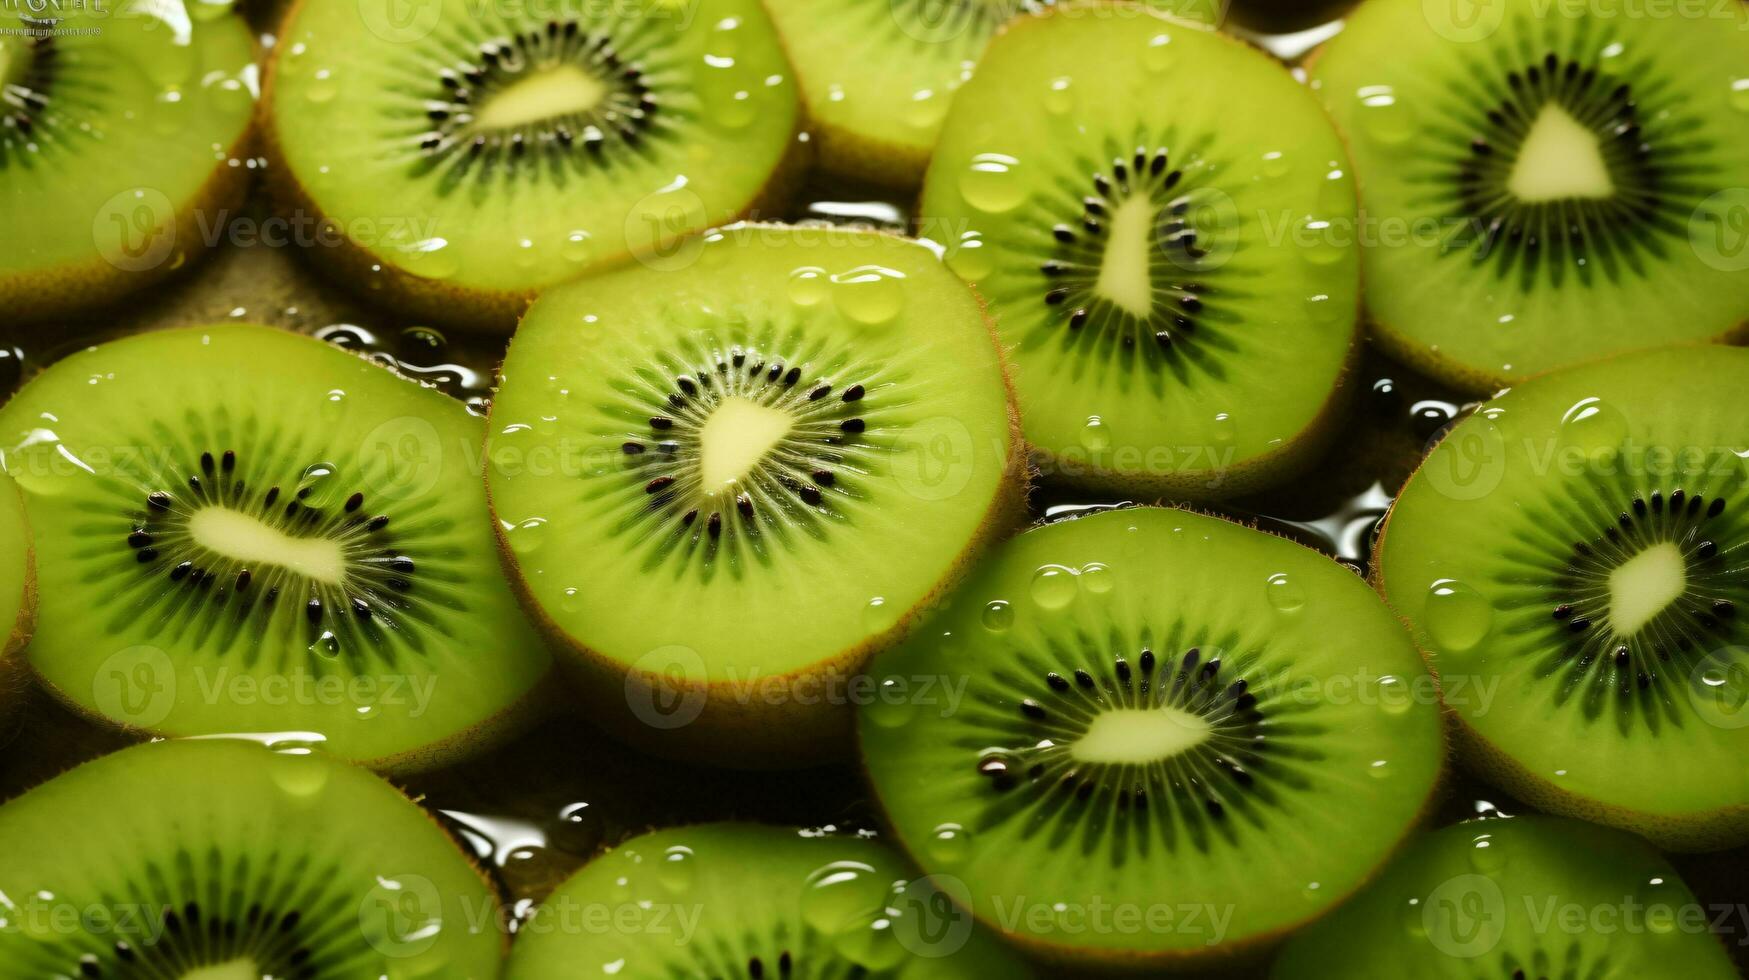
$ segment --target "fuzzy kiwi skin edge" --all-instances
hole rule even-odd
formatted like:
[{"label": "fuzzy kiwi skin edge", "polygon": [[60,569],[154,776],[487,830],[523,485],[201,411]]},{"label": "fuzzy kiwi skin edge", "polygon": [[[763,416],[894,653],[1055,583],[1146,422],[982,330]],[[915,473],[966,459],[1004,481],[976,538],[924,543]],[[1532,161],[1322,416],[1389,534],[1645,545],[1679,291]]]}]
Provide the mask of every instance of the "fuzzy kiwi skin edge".
[{"label": "fuzzy kiwi skin edge", "polygon": [[[1620,808],[1571,792],[1532,772],[1467,724],[1457,710],[1444,709],[1452,749],[1461,767],[1537,809],[1636,833],[1667,852],[1696,853],[1727,849],[1749,841],[1749,806],[1731,806],[1689,814],[1655,814]],[[1394,502],[1379,526],[1369,564],[1369,582],[1396,613],[1379,571],[1395,508]],[[1409,618],[1398,613],[1440,690],[1439,673],[1432,652],[1421,646]],[[1455,423],[1432,445],[1409,479],[1419,473],[1434,450],[1456,427]]]},{"label": "fuzzy kiwi skin edge", "polygon": [[[1153,954],[1130,951],[1117,953],[1041,942],[1025,935],[1003,931],[997,923],[984,919],[976,908],[964,908],[981,926],[1023,952],[1029,958],[1070,971],[1062,975],[1126,976],[1142,971],[1170,971],[1173,975],[1223,977],[1243,969],[1246,975],[1262,975],[1275,951],[1296,933],[1324,917],[1374,881],[1433,820],[1438,803],[1447,795],[1450,776],[1450,724],[1443,728],[1444,742],[1435,776],[1418,811],[1379,862],[1346,893],[1315,914],[1271,932],[1211,947]],[[924,852],[903,834],[877,792],[869,794],[894,842],[916,868],[929,869],[917,856]],[[1181,511],[1223,521],[1278,538],[1297,547],[1328,557],[1293,539],[1250,523],[1190,505],[1141,505]],[[865,763],[859,762],[865,785],[874,785]],[[858,726],[858,758],[866,760]],[[1041,520],[1029,525],[1027,531],[1051,523]],[[1436,692],[1440,689],[1437,673],[1430,672]]]},{"label": "fuzzy kiwi skin edge", "polygon": [[[793,697],[773,706],[742,702],[736,683],[723,682],[689,686],[679,692],[682,697],[703,693],[703,710],[692,723],[668,730],[655,729],[633,714],[626,694],[629,684],[653,690],[652,675],[630,673],[624,666],[577,642],[552,620],[536,599],[512,552],[488,482],[487,493],[502,566],[514,592],[569,679],[588,721],[622,742],[659,756],[692,763],[705,762],[742,770],[784,770],[850,761],[856,741],[851,704],[803,704]],[[788,691],[824,685],[831,679],[858,676],[875,653],[898,642],[965,577],[975,560],[990,546],[1025,524],[1030,475],[1014,397],[1010,363],[998,339],[987,305],[976,289],[965,283],[982,312],[985,329],[996,349],[1007,396],[1009,449],[995,493],[980,524],[950,568],[932,590],[884,632],[851,649],[787,674],[759,678],[760,685],[775,684]],[[664,676],[658,682],[663,690],[674,690],[678,683]]]},{"label": "fuzzy kiwi skin edge", "polygon": [[11,733],[10,725],[21,704],[28,694],[33,673],[23,652],[34,630],[37,587],[35,571],[34,546],[29,543],[28,524],[25,529],[27,544],[25,552],[25,576],[19,613],[0,652],[0,746],[6,745]]},{"label": "fuzzy kiwi skin edge", "polygon": [[[409,273],[349,237],[342,237],[336,248],[309,248],[338,280],[362,289],[369,282],[373,302],[447,326],[508,337],[538,293],[553,284],[516,291],[476,289]],[[273,105],[280,57],[278,48],[264,66],[257,120],[262,154],[268,161],[265,184],[269,197],[281,211],[324,216],[291,171],[283,154],[274,121]],[[806,115],[798,85],[796,127],[764,187],[730,221],[782,213],[813,162],[812,142],[799,138],[805,133]],[[578,278],[626,265],[640,258],[634,249],[598,260],[579,272]],[[281,21],[281,33],[297,17],[307,0],[294,0]]]}]

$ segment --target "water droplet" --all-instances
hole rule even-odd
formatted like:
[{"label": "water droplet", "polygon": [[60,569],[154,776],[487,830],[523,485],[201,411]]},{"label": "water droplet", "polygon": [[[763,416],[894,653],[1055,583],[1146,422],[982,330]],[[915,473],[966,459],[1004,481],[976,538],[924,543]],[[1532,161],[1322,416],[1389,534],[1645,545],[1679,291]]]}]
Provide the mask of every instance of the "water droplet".
[{"label": "water droplet", "polygon": [[1731,80],[1729,102],[1732,108],[1740,112],[1749,112],[1749,77],[1741,77]]},{"label": "water droplet", "polygon": [[1015,614],[1009,602],[1002,600],[992,600],[986,604],[981,615],[981,620],[984,628],[992,632],[1003,632],[1011,628],[1015,618]]},{"label": "water droplet", "polygon": [[339,638],[333,633],[328,631],[324,631],[307,648],[311,654],[327,659],[332,659],[339,656],[341,649]]},{"label": "water droplet", "polygon": [[890,730],[905,726],[912,718],[915,703],[902,680],[894,678],[883,678],[878,685],[874,696],[861,711],[875,727]]},{"label": "water droplet", "polygon": [[1413,135],[1413,119],[1390,85],[1362,86],[1356,94],[1360,104],[1360,129],[1377,142],[1389,146],[1396,146],[1408,142]]},{"label": "water droplet", "polygon": [[1077,570],[1058,564],[1047,564],[1038,568],[1033,576],[1030,588],[1031,597],[1036,604],[1045,610],[1056,610],[1066,607],[1075,599],[1079,591],[1078,575]]},{"label": "water droplet", "polygon": [[974,157],[970,165],[961,175],[959,183],[962,196],[972,206],[988,213],[996,214],[1015,209],[1026,197],[1026,188],[1018,176],[1019,161],[1014,157],[999,153],[982,153]]},{"label": "water droplet", "polygon": [[1658,875],[1650,878],[1635,891],[1638,903],[1644,910],[1646,928],[1650,933],[1667,936],[1677,929],[1679,915],[1686,914],[1685,909],[1693,904],[1693,900],[1685,894],[1685,889],[1675,875]]},{"label": "water droplet", "polygon": [[321,758],[313,754],[311,747],[306,744],[295,745],[276,745],[273,758],[268,762],[270,779],[287,795],[298,801],[310,801],[320,795],[328,783],[332,768]]},{"label": "water droplet", "polygon": [[1596,397],[1588,397],[1578,401],[1568,408],[1561,419],[1559,431],[1562,444],[1589,459],[1595,459],[1616,454],[1630,435],[1628,419],[1620,410]]},{"label": "water droplet", "polygon": [[1316,324],[1326,325],[1335,321],[1340,313],[1337,304],[1333,303],[1329,294],[1325,293],[1310,294],[1306,299],[1306,308],[1311,321]]},{"label": "water droplet", "polygon": [[1262,154],[1262,170],[1265,176],[1272,178],[1279,178],[1286,175],[1291,170],[1286,154],[1281,151],[1271,151]]},{"label": "water droplet", "polygon": [[1300,246],[1299,252],[1302,259],[1311,265],[1326,267],[1341,261],[1350,250],[1345,246],[1345,232],[1337,227],[1335,223],[1329,220],[1309,215],[1299,221],[1294,241]]},{"label": "water droplet", "polygon": [[1390,767],[1387,760],[1380,759],[1372,761],[1368,766],[1367,773],[1371,778],[1382,780],[1390,777],[1395,772]]},{"label": "water droplet", "polygon": [[1115,584],[1115,576],[1106,564],[1099,562],[1092,562],[1082,566],[1079,574],[1080,586],[1090,593],[1097,594],[1105,594],[1110,592]]},{"label": "water droplet", "polygon": [[1211,425],[1210,433],[1212,442],[1217,446],[1223,447],[1233,444],[1237,438],[1237,424],[1229,413],[1222,412],[1216,414]]},{"label": "water droplet", "polygon": [[[322,508],[334,503],[340,489],[340,481],[336,478],[337,468],[333,463],[319,462],[307,466],[302,472],[296,492],[296,499],[310,508]],[[329,393],[329,402],[337,401],[335,395],[345,396],[343,392],[334,391]]]},{"label": "water droplet", "polygon": [[888,322],[897,316],[904,302],[903,274],[894,270],[877,266],[863,266],[831,277],[834,301],[839,311],[851,320],[868,325],[876,325]]},{"label": "water droplet", "polygon": [[1301,893],[1302,897],[1308,901],[1319,901],[1323,896],[1323,890],[1320,882],[1314,881],[1308,883],[1302,888]]},{"label": "water droplet", "polygon": [[656,872],[658,881],[669,893],[678,895],[689,891],[696,877],[696,859],[691,848],[681,845],[674,845],[666,849]]},{"label": "water droplet", "polygon": [[1305,590],[1285,573],[1277,572],[1269,576],[1266,581],[1266,594],[1270,605],[1280,612],[1287,613],[1297,612],[1306,604]]},{"label": "water droplet", "polygon": [[511,260],[516,267],[523,270],[529,270],[534,268],[538,260],[538,256],[534,241],[528,238],[520,238],[516,243],[511,252]]},{"label": "water droplet", "polygon": [[1407,934],[1414,940],[1424,940],[1428,935],[1425,910],[1420,898],[1409,898],[1402,908],[1401,921]]},{"label": "water droplet", "polygon": [[1472,587],[1451,579],[1440,579],[1430,586],[1424,613],[1424,626],[1440,653],[1460,654],[1475,648],[1492,630],[1493,608],[1490,602]]},{"label": "water droplet", "polygon": [[795,269],[790,275],[787,286],[788,297],[795,305],[803,307],[814,307],[828,296],[829,281],[826,271],[818,267],[808,266]]},{"label": "water droplet", "polygon": [[401,263],[409,272],[423,277],[440,280],[449,279],[459,271],[460,261],[456,251],[445,238],[429,237],[406,245],[398,249]]},{"label": "water droplet", "polygon": [[307,101],[313,104],[322,105],[331,102],[338,93],[338,85],[333,76],[331,69],[325,67],[315,70],[305,87],[304,94]]},{"label": "water droplet", "polygon": [[947,254],[947,263],[956,273],[966,280],[976,282],[989,275],[993,268],[993,250],[983,239],[980,232],[969,230],[962,234]]},{"label": "water droplet", "polygon": [[891,918],[880,914],[860,928],[854,928],[834,936],[833,946],[844,958],[871,972],[884,974],[905,960],[908,950],[897,940]]},{"label": "water droplet", "polygon": [[904,108],[903,116],[906,122],[915,129],[927,131],[940,124],[945,115],[949,100],[948,94],[934,89],[922,89],[913,93]]},{"label": "water droplet", "polygon": [[574,855],[592,855],[600,845],[604,837],[605,827],[600,813],[588,803],[576,803],[563,808],[547,836],[549,843]]},{"label": "water droplet", "polygon": [[593,254],[593,245],[591,237],[587,231],[579,229],[568,232],[560,246],[561,258],[570,263],[580,265],[589,262]]},{"label": "water droplet", "polygon": [[1374,684],[1374,692],[1377,703],[1383,713],[1393,716],[1400,716],[1406,713],[1411,706],[1413,693],[1408,684],[1401,678],[1389,674],[1378,678]]},{"label": "water droplet", "polygon": [[505,537],[512,550],[519,555],[529,555],[541,546],[546,539],[547,519],[543,517],[531,517],[505,527]]},{"label": "water droplet", "polygon": [[1491,834],[1479,834],[1473,839],[1470,851],[1470,863],[1476,871],[1485,875],[1491,875],[1503,871],[1508,863],[1499,841],[1495,840]]},{"label": "water droplet", "polygon": [[1170,35],[1162,33],[1154,36],[1150,39],[1142,57],[1143,68],[1150,73],[1159,73],[1170,67],[1173,57],[1170,47],[1171,41]]},{"label": "water droplet", "polygon": [[1068,76],[1060,76],[1051,80],[1044,101],[1047,112],[1056,115],[1065,115],[1074,108],[1075,100],[1072,88],[1072,78]]},{"label": "water droplet", "polygon": [[934,828],[925,846],[928,853],[933,860],[943,866],[952,866],[962,863],[970,854],[970,833],[960,823],[942,823]]},{"label": "water droplet", "polygon": [[560,608],[566,612],[575,612],[583,606],[583,592],[578,587],[568,587],[562,590],[560,600]]},{"label": "water droplet", "polygon": [[827,936],[836,936],[867,924],[881,911],[888,885],[871,865],[854,861],[837,861],[815,870],[806,878],[804,898],[800,901],[801,917],[806,925]]},{"label": "water droplet", "polygon": [[1092,415],[1087,418],[1079,433],[1079,439],[1083,447],[1091,453],[1101,453],[1107,451],[1111,445],[1110,430],[1100,415]]},{"label": "water droplet", "polygon": [[344,414],[346,393],[343,389],[331,389],[325,395],[318,411],[325,422],[336,422]]}]

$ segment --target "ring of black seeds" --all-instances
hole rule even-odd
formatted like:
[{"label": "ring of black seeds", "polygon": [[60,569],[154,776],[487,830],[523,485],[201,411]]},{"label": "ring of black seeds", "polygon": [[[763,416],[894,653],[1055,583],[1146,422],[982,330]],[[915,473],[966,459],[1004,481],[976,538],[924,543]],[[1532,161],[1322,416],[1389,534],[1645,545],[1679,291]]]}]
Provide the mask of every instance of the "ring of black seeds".
[{"label": "ring of black seeds", "polygon": [[20,57],[25,65],[15,79],[0,88],[0,164],[5,163],[7,152],[13,148],[13,133],[27,142],[36,136],[52,101],[51,95],[61,55],[53,37],[49,32],[54,22],[25,18],[20,21],[20,29],[36,32],[23,39]]}]

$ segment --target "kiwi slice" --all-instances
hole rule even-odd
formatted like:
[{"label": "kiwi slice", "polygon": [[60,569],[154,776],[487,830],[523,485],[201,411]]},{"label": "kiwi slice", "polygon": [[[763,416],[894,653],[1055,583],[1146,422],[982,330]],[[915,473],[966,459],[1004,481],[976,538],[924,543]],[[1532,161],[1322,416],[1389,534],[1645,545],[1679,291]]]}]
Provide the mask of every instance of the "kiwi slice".
[{"label": "kiwi slice", "polygon": [[962,880],[979,919],[1052,960],[1085,969],[1101,965],[1187,965],[1246,952],[1322,914],[1370,878],[1421,816],[1443,764],[1444,744],[1434,687],[1401,625],[1365,583],[1338,564],[1297,544],[1223,520],[1178,510],[1133,507],[1052,523],[1021,535],[992,554],[918,634],[874,661],[870,675],[886,696],[858,713],[862,755],[876,794],[900,840],[926,871]]},{"label": "kiwi slice", "polygon": [[[6,637],[0,644],[0,723],[4,723],[25,686],[27,674],[20,651],[29,638],[33,623],[36,592],[30,536],[18,488],[10,478],[0,474],[0,630],[6,630]],[[0,745],[7,731],[0,728]]]},{"label": "kiwi slice", "polygon": [[13,318],[47,318],[106,303],[179,267],[204,247],[203,230],[241,200],[250,170],[239,166],[254,112],[255,48],[243,19],[227,13],[191,19],[180,4],[25,4],[0,7],[0,227],[5,229],[6,247],[0,250],[0,306]]},{"label": "kiwi slice", "polygon": [[653,832],[630,840],[584,867],[530,915],[512,952],[506,980],[541,980],[603,973],[632,980],[669,980],[680,977],[759,978],[969,978],[1029,976],[1027,967],[974,926],[937,881],[915,875],[891,849],[871,839],[831,837],[748,823],[719,823]]},{"label": "kiwi slice", "polygon": [[344,247],[315,249],[347,276],[426,318],[509,330],[535,291],[627,257],[666,260],[681,236],[762,208],[781,194],[798,149],[799,96],[779,43],[758,0],[715,0],[705,8],[666,0],[638,5],[565,0],[532,4],[482,4],[472,0],[435,0],[404,17],[383,16],[383,4],[301,2],[287,15],[267,81],[267,129],[281,198],[321,215],[344,240]]},{"label": "kiwi slice", "polygon": [[1721,943],[1707,929],[1714,915],[1697,900],[1670,864],[1643,841],[1617,831],[1561,818],[1529,816],[1468,822],[1443,828],[1416,840],[1379,880],[1333,915],[1300,934],[1285,946],[1270,975],[1277,980],[1350,976],[1529,980],[1533,978],[1671,977],[1726,980],[1737,976]]},{"label": "kiwi slice", "polygon": [[1448,705],[1461,724],[1468,761],[1534,805],[1637,831],[1672,849],[1709,849],[1749,840],[1749,708],[1749,464],[1741,454],[1747,432],[1738,404],[1749,381],[1749,350],[1693,347],[1627,355],[1533,379],[1456,424],[1412,477],[1390,512],[1377,545],[1375,572],[1388,602],[1412,624],[1418,642],[1446,683]]},{"label": "kiwi slice", "polygon": [[[1135,7],[1092,9],[1081,3],[1018,19],[991,45],[976,74],[957,95],[925,181],[922,233],[949,239],[950,262],[990,300],[1003,341],[1012,346],[1017,391],[1027,439],[1040,456],[1044,475],[1118,492],[1203,496],[1236,493],[1284,475],[1309,458],[1329,431],[1356,330],[1358,260],[1353,245],[1335,232],[1354,220],[1355,202],[1341,144],[1314,102],[1278,62],[1230,38]],[[1231,98],[1206,99],[1209,78],[1217,78]]]},{"label": "kiwi slice", "polygon": [[0,854],[0,956],[7,977],[217,980],[309,980],[332,977],[493,977],[499,972],[506,935],[496,893],[437,823],[395,789],[367,772],[306,749],[278,751],[248,741],[218,739],[156,743],[129,748],[77,768],[0,807],[0,838],[14,843]]},{"label": "kiwi slice", "polygon": [[885,234],[839,229],[750,225],[733,227],[697,243],[685,270],[628,269],[548,292],[532,307],[509,347],[489,425],[489,489],[508,561],[542,623],[581,670],[601,723],[650,748],[748,766],[796,764],[848,752],[851,702],[871,695],[852,677],[867,653],[891,640],[1019,508],[1022,468],[1001,358],[977,298],[924,245]]},{"label": "kiwi slice", "polygon": [[147,333],[99,345],[65,358],[27,383],[0,412],[4,467],[22,487],[33,528],[40,595],[30,662],[56,694],[80,712],[126,728],[167,735],[300,732],[347,758],[394,770],[426,767],[487,744],[523,715],[550,660],[497,571],[480,474],[482,426],[461,404],[315,339],[263,327],[223,325]]},{"label": "kiwi slice", "polygon": [[1312,81],[1351,146],[1372,242],[1364,251],[1366,304],[1379,341],[1396,356],[1457,385],[1483,393],[1557,367],[1632,349],[1736,336],[1749,321],[1749,252],[1744,251],[1749,175],[1749,7],[1720,5],[1719,16],[1616,16],[1594,5],[1509,0],[1466,14],[1466,4],[1425,4],[1419,0],[1368,0],[1315,59]]}]

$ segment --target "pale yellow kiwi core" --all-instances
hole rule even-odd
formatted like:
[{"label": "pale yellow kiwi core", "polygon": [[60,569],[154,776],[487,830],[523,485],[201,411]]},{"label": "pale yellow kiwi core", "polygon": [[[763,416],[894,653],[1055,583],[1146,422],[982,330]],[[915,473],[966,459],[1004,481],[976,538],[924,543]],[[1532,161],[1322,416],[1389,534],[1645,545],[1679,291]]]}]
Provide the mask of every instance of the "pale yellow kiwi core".
[{"label": "pale yellow kiwi core", "polygon": [[1665,542],[1644,549],[1612,572],[1609,579],[1610,605],[1610,624],[1619,635],[1633,635],[1684,593],[1687,585],[1685,560],[1675,543]]},{"label": "pale yellow kiwi core", "polygon": [[1081,762],[1111,764],[1146,764],[1167,759],[1199,745],[1210,737],[1210,726],[1202,718],[1170,707],[1147,709],[1119,709],[1098,714],[1089,725],[1087,730],[1070,748],[1071,755]]},{"label": "pale yellow kiwi core", "polygon": [[590,110],[600,104],[608,93],[607,87],[589,73],[574,65],[561,64],[533,74],[516,82],[494,96],[476,111],[472,127],[484,130],[509,129]]},{"label": "pale yellow kiwi core", "polygon": [[790,430],[794,419],[788,414],[739,397],[729,397],[714,410],[701,429],[701,483],[707,493],[722,492],[738,481],[776,446]]},{"label": "pale yellow kiwi core", "polygon": [[1145,317],[1151,313],[1153,288],[1150,257],[1153,242],[1154,206],[1146,194],[1138,194],[1123,201],[1110,215],[1108,236],[1095,289],[1098,295],[1133,315]]},{"label": "pale yellow kiwi core", "polygon": [[283,567],[327,584],[340,584],[345,578],[345,559],[339,544],[326,539],[294,537],[264,524],[256,517],[227,508],[214,506],[200,509],[190,518],[188,529],[192,538],[209,551],[243,562]]},{"label": "pale yellow kiwi core", "polygon": [[1615,189],[1604,161],[1597,137],[1558,105],[1548,104],[1539,113],[1521,147],[1508,181],[1508,188],[1519,201],[1530,203],[1572,199],[1596,199],[1612,197]]},{"label": "pale yellow kiwi core", "polygon": [[247,957],[242,957],[222,964],[200,967],[181,974],[181,980],[260,980],[262,974],[253,960]]}]

